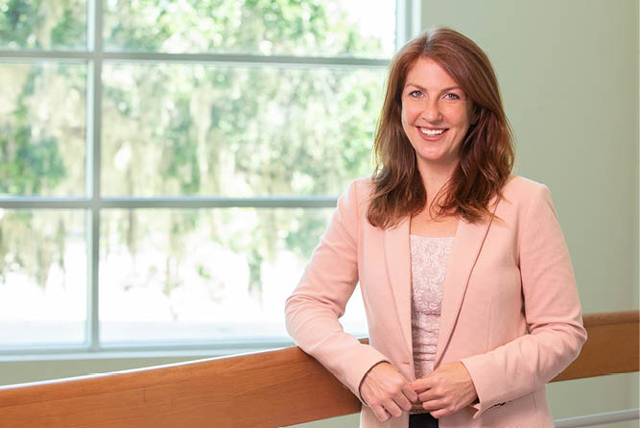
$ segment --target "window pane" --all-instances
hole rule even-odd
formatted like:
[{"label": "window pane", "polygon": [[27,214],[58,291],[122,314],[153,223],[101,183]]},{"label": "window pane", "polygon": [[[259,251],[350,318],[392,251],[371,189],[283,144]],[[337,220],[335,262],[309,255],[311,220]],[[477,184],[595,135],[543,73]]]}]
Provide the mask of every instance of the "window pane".
[{"label": "window pane", "polygon": [[86,49],[87,15],[87,0],[0,0],[0,48],[19,49]]},{"label": "window pane", "polygon": [[[172,210],[168,209],[110,210],[102,213],[101,243],[100,296],[101,338],[106,342],[179,341],[233,341],[252,339],[287,338],[284,328],[284,302],[299,280],[308,259],[326,225],[332,209],[239,209],[222,209]],[[347,326],[352,331],[363,332],[365,324],[362,306],[356,303],[349,311]]]},{"label": "window pane", "polygon": [[74,63],[0,63],[0,159],[0,195],[29,196],[33,195],[56,196],[84,195],[85,170],[86,98],[86,65]]},{"label": "window pane", "polygon": [[0,209],[0,347],[6,347],[57,343],[79,343],[85,340],[87,272],[87,252],[85,236],[85,212],[75,210],[14,210]]},{"label": "window pane", "polygon": [[286,0],[282,1],[258,0],[196,0],[184,1],[172,0],[154,1],[104,0],[104,37],[106,49],[131,51],[245,53],[268,55],[343,56],[389,57],[393,54],[395,39],[395,0],[332,0]]},{"label": "window pane", "polygon": [[283,195],[340,194],[351,178],[371,174],[370,155],[375,123],[381,104],[384,70],[378,69],[351,70],[328,68],[315,69],[237,68],[218,66],[174,64],[111,64],[104,66],[102,181],[104,195],[160,196],[193,195],[256,196]]}]

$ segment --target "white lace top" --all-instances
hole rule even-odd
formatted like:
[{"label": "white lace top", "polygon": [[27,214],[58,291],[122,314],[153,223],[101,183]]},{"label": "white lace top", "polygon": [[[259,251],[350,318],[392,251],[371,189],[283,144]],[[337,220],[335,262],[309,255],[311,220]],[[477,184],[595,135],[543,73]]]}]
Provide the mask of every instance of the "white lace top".
[{"label": "white lace top", "polygon": [[412,275],[412,330],[413,354],[416,378],[421,378],[433,371],[439,331],[443,285],[447,264],[453,245],[454,237],[436,238],[410,235]]}]

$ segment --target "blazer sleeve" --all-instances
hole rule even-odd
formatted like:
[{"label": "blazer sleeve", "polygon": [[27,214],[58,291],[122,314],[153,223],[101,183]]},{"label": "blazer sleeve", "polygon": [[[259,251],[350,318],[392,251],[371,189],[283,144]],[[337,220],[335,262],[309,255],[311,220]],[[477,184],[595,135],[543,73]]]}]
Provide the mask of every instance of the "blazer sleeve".
[{"label": "blazer sleeve", "polygon": [[358,231],[359,207],[357,182],[353,181],[347,191],[339,200],[329,225],[305,270],[302,278],[291,296],[286,300],[285,309],[287,331],[302,350],[314,357],[356,395],[362,401],[359,392],[360,383],[368,371],[379,362],[388,360],[385,356],[371,346],[362,344],[353,336],[345,332],[338,320],[344,313],[346,303],[352,294],[358,281]]},{"label": "blazer sleeve", "polygon": [[517,247],[524,305],[523,310],[529,333],[486,353],[465,358],[462,362],[470,373],[478,394],[479,402],[473,406],[477,410],[474,419],[495,405],[499,405],[532,392],[541,387],[562,371],[577,357],[586,338],[586,331],[583,327],[580,304],[568,250],[555,213],[548,188],[537,184],[528,205],[523,211],[517,227]]}]

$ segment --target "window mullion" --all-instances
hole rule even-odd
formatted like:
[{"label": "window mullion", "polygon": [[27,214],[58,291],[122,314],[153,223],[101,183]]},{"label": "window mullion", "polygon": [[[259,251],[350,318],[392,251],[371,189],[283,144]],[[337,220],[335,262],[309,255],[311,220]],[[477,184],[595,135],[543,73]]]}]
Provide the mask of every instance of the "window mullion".
[{"label": "window mullion", "polygon": [[396,51],[398,50],[406,43],[421,32],[422,28],[421,9],[421,0],[396,0]]},{"label": "window mullion", "polygon": [[99,310],[99,249],[100,227],[100,191],[101,161],[100,163],[102,84],[101,80],[103,57],[102,22],[103,9],[101,0],[90,0],[88,11],[88,47],[93,59],[88,62],[87,101],[87,143],[86,192],[90,200],[90,208],[87,221],[88,233],[88,265],[87,322],[88,344],[92,350],[100,349]]}]

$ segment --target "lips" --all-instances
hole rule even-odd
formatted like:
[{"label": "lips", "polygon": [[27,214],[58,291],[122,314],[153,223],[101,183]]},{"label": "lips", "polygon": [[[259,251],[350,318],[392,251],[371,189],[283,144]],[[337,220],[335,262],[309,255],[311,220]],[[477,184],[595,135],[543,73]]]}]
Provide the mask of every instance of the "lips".
[{"label": "lips", "polygon": [[447,132],[449,128],[433,128],[421,127],[417,127],[419,131],[420,136],[425,139],[431,140],[435,140],[440,138],[441,136]]}]

